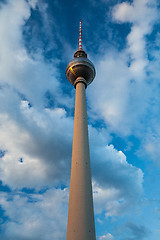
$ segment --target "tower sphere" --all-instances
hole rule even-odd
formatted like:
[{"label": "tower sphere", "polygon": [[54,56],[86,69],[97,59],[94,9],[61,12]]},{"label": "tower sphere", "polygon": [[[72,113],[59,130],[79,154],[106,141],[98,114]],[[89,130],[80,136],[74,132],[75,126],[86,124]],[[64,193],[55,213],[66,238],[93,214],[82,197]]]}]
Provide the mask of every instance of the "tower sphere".
[{"label": "tower sphere", "polygon": [[76,84],[80,81],[84,82],[86,86],[86,87],[92,82],[94,78],[96,73],[95,70],[93,63],[87,58],[87,53],[81,49],[78,49],[74,54],[74,59],[70,61],[66,69],[66,76],[69,82],[76,87]]}]

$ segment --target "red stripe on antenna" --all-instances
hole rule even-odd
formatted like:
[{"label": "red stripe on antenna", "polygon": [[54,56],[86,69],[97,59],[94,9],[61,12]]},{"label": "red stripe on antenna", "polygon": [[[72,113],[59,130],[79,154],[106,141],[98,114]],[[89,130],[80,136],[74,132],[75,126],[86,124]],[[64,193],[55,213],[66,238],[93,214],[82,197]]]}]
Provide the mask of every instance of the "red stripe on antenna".
[{"label": "red stripe on antenna", "polygon": [[79,50],[82,50],[82,41],[81,28],[81,22],[80,20],[79,31]]}]

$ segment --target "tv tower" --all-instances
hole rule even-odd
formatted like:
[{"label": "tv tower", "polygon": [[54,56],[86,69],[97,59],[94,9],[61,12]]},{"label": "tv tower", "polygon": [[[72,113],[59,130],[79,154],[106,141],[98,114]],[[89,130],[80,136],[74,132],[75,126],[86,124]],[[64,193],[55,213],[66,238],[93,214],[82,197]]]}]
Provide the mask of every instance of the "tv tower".
[{"label": "tv tower", "polygon": [[85,90],[87,87],[93,80],[95,76],[95,70],[94,66],[91,61],[87,57],[87,53],[82,49],[81,26],[81,22],[80,20],[79,35],[79,48],[74,54],[74,59],[70,61],[66,69],[66,76],[69,82],[74,86],[76,90],[75,105],[74,128],[73,136],[72,157],[71,175],[70,184],[69,208],[68,215],[67,240],[96,240],[95,232],[94,213],[92,191],[91,173],[90,164],[89,142],[88,137],[87,109],[86,104],[86,94]]}]

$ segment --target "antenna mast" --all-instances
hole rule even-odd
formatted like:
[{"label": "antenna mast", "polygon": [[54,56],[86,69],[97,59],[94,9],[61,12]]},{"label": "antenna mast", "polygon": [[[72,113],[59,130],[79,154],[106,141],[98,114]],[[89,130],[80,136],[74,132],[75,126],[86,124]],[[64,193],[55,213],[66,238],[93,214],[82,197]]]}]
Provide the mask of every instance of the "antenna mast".
[{"label": "antenna mast", "polygon": [[81,22],[80,20],[79,33],[79,50],[82,50],[82,41],[81,28]]}]

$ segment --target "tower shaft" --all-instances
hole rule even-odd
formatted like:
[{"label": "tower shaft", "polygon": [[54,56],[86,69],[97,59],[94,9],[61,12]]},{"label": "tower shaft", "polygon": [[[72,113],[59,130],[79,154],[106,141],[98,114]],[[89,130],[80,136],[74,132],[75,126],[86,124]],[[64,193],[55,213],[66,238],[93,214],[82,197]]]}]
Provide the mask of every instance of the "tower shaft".
[{"label": "tower shaft", "polygon": [[81,79],[76,85],[75,111],[74,122],[73,144],[72,149],[72,159],[71,174],[70,187],[69,208],[68,217],[67,236],[67,240],[96,240],[95,234],[94,213],[93,207],[92,186],[91,180],[90,157],[89,151],[88,128],[87,118],[86,97],[84,79]]}]

